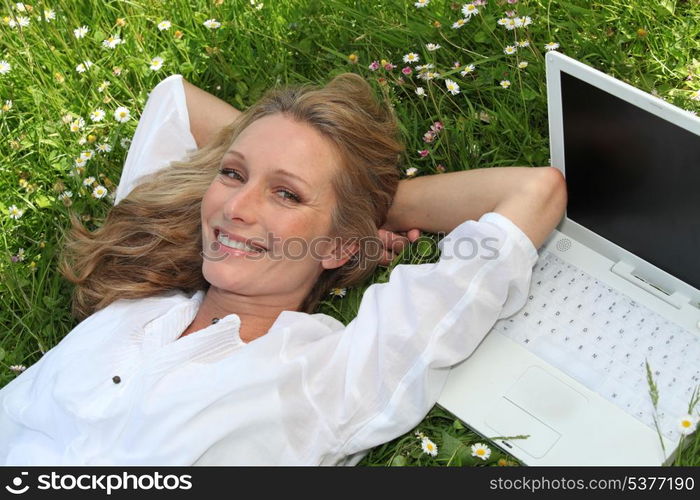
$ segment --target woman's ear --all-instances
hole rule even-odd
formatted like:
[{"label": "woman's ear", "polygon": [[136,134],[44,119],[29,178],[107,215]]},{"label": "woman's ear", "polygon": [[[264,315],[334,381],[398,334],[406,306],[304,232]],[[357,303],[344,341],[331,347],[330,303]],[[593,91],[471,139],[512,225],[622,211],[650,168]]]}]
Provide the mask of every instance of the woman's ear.
[{"label": "woman's ear", "polygon": [[334,245],[330,252],[322,257],[321,262],[324,269],[333,269],[341,267],[351,259],[359,250],[359,245],[357,241],[351,240],[343,243],[339,242],[334,242]]}]

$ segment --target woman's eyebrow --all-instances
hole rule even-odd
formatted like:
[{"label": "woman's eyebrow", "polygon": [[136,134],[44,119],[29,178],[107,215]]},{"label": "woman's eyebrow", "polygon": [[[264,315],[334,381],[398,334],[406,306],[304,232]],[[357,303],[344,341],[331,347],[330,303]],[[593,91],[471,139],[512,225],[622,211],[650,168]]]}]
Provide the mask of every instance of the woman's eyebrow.
[{"label": "woman's eyebrow", "polygon": [[[304,184],[310,188],[310,186],[308,182],[299,176],[289,171],[279,168],[275,170],[274,169],[273,173],[289,177],[298,181]],[[234,150],[230,150],[225,153],[224,158],[228,156],[236,156],[240,158],[244,162],[246,161],[245,156],[241,152]]]}]

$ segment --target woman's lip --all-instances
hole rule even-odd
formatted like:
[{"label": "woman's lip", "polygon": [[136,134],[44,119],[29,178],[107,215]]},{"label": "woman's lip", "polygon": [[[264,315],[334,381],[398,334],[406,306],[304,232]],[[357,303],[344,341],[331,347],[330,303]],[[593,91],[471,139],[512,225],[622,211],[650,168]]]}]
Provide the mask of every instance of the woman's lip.
[{"label": "woman's lip", "polygon": [[[254,243],[250,239],[243,242],[247,245],[258,250],[259,251],[249,252],[229,247],[218,241],[218,236],[222,231],[218,228],[214,228],[214,239],[220,244],[223,249],[227,251],[232,250],[238,253],[250,255],[257,255],[266,251],[267,249],[258,244]],[[225,234],[230,235],[230,233],[223,231]],[[240,241],[240,239],[233,239],[236,241]]]},{"label": "woman's lip", "polygon": [[219,244],[219,250],[226,253],[233,255],[242,256],[259,256],[263,252],[253,252],[245,251],[229,247],[220,243]]}]

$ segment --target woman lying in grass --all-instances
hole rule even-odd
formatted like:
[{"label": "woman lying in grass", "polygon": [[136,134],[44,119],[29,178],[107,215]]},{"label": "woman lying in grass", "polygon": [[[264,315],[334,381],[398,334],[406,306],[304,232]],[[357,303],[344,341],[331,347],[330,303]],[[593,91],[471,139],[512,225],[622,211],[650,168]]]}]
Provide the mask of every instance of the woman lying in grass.
[{"label": "woman lying in grass", "polygon": [[[565,213],[566,191],[563,176],[555,168],[492,168],[399,180],[401,145],[394,113],[376,101],[368,84],[358,75],[344,73],[322,88],[308,86],[272,90],[243,114],[174,74],[154,88],[140,121],[124,169],[115,205],[101,228],[90,234],[75,219],[61,269],[75,287],[74,313],[84,320],[38,362],[0,391],[0,462],[13,464],[355,464],[367,450],[411,430],[435,404],[450,367],[468,357],[497,320],[512,315],[524,305],[538,249]],[[395,266],[388,282],[367,288],[356,318],[347,325],[314,309],[331,288],[357,285],[418,237],[418,230],[445,234],[438,263]]]}]

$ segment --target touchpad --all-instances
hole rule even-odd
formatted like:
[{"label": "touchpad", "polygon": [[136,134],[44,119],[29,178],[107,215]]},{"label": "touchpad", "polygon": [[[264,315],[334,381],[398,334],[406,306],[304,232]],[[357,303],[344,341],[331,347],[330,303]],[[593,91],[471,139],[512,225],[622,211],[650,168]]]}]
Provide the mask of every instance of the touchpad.
[{"label": "touchpad", "polygon": [[[504,445],[505,449],[516,446],[535,458],[542,458],[559,439],[561,435],[524,410],[515,405],[503,396],[497,402],[485,420],[486,426],[495,431],[495,435],[489,437],[500,444]],[[506,437],[514,439],[501,439]],[[518,435],[522,438],[515,439]]]},{"label": "touchpad", "polygon": [[504,397],[553,428],[561,432],[574,424],[576,418],[580,418],[585,412],[588,402],[585,396],[538,366],[530,366],[520,378],[507,392]]},{"label": "touchpad", "polygon": [[533,366],[528,368],[518,380],[497,402],[485,421],[486,425],[495,431],[500,436],[512,436],[529,435],[526,439],[515,439],[505,442],[498,440],[507,447],[514,445],[536,458],[541,458],[556,442],[569,427],[575,427],[575,419],[581,417],[588,402],[585,396],[539,367]]}]

